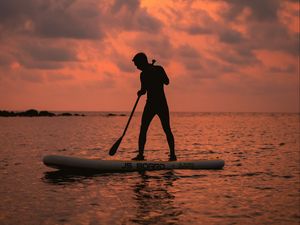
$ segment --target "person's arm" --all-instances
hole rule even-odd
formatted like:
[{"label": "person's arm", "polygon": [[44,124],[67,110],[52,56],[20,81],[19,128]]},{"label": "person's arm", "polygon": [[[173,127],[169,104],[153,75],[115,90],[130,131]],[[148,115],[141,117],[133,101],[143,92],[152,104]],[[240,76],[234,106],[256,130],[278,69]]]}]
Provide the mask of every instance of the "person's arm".
[{"label": "person's arm", "polygon": [[138,96],[144,95],[146,92],[146,87],[145,83],[142,72],[140,75],[141,88],[140,89],[137,93]]},{"label": "person's arm", "polygon": [[168,85],[169,83],[169,79],[164,69],[163,68],[163,67],[158,68],[160,69],[160,72],[162,76],[162,80],[165,85]]}]

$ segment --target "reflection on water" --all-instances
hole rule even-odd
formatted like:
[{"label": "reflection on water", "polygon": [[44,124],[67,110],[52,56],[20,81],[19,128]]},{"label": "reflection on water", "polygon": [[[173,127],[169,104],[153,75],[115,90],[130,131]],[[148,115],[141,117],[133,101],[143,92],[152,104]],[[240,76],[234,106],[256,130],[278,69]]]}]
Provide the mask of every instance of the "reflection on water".
[{"label": "reflection on water", "polygon": [[88,179],[92,179],[93,177],[98,175],[99,177],[99,174],[87,173],[82,172],[82,173],[77,172],[75,173],[68,172],[58,170],[56,171],[45,172],[44,174],[44,177],[41,179],[46,183],[47,183],[55,185],[67,185],[76,182],[82,183],[84,179],[85,180]]},{"label": "reflection on water", "polygon": [[[43,165],[40,159],[49,154],[55,154],[106,159],[131,159],[135,154],[137,144],[140,121],[140,115],[136,114],[116,156],[108,157],[108,150],[120,135],[127,121],[125,117],[110,117],[94,116],[63,118],[0,118],[0,176],[1,180],[0,191],[0,224],[10,225],[21,224],[48,224],[89,224],[93,225],[102,224],[217,224],[241,224],[245,225],[262,224],[285,224],[298,225],[300,221],[300,188],[299,114],[205,113],[173,113],[171,118],[177,149],[178,159],[223,159],[227,162],[224,170],[216,171],[175,170],[171,171],[149,171],[141,173],[72,174],[53,170]],[[145,153],[147,160],[166,160],[168,156],[168,147],[159,120],[155,118],[150,128]]]},{"label": "reflection on water", "polygon": [[[135,224],[178,224],[178,218],[182,213],[180,207],[174,205],[175,195],[169,192],[169,188],[173,186],[173,182],[180,178],[174,174],[174,171],[168,171],[158,175],[151,175],[147,172],[138,172],[138,178],[134,183],[127,186],[132,193],[132,204],[135,205],[136,213],[126,218],[126,222],[131,222]],[[84,172],[84,173],[77,172],[75,173],[63,171],[53,171],[49,172],[45,172],[42,181],[48,184],[57,185],[64,185],[62,186],[70,185],[83,184],[86,180],[106,177],[106,179],[110,179],[111,174],[107,173],[99,174],[88,173]],[[122,207],[126,208],[126,203],[121,201]]]},{"label": "reflection on water", "polygon": [[172,170],[160,176],[153,176],[149,175],[145,172],[140,174],[140,178],[137,182],[132,188],[135,194],[134,199],[136,202],[137,208],[136,215],[130,221],[140,224],[177,224],[178,218],[182,213],[181,208],[174,206],[175,196],[169,192],[169,188],[173,186],[173,182],[177,179]]}]

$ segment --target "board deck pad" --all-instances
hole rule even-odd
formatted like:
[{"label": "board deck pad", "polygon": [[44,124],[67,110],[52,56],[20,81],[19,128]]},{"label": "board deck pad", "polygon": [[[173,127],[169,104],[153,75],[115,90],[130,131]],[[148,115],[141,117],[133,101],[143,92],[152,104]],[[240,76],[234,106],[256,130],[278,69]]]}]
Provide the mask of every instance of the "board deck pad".
[{"label": "board deck pad", "polygon": [[57,169],[62,170],[75,170],[97,172],[125,172],[136,171],[159,170],[186,169],[196,170],[203,169],[222,169],[226,163],[222,160],[201,160],[179,161],[142,161],[120,160],[105,160],[93,159],[81,158],[70,156],[52,155],[48,155],[43,158],[43,162],[46,166]]}]

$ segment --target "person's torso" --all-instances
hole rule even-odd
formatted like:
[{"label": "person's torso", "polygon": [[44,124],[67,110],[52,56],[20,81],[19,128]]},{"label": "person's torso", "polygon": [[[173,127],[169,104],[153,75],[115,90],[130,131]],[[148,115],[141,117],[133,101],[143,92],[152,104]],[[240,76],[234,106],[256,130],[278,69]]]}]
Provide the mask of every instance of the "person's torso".
[{"label": "person's torso", "polygon": [[164,88],[163,75],[161,72],[161,71],[158,66],[152,66],[147,69],[148,70],[143,71],[141,75],[142,77],[143,82],[147,91],[147,101],[154,102],[159,102],[167,100],[165,99]]}]

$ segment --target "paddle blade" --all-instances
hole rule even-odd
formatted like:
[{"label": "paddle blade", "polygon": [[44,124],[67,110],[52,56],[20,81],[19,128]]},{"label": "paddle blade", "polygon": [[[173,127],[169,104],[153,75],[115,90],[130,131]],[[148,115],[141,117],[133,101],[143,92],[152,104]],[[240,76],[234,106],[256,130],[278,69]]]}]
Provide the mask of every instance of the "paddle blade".
[{"label": "paddle blade", "polygon": [[111,148],[109,152],[110,157],[111,156],[115,155],[115,153],[116,153],[121,142],[123,137],[122,137],[120,138],[119,138]]}]

